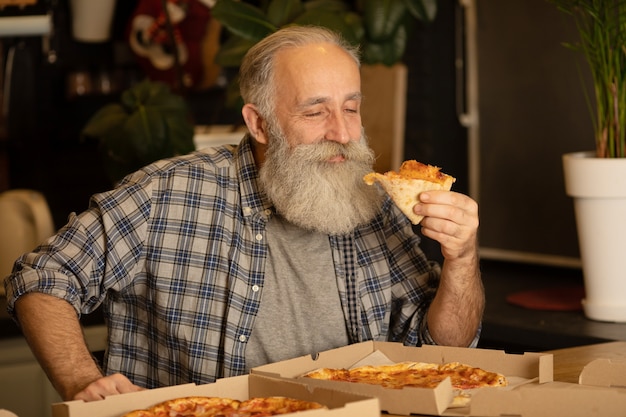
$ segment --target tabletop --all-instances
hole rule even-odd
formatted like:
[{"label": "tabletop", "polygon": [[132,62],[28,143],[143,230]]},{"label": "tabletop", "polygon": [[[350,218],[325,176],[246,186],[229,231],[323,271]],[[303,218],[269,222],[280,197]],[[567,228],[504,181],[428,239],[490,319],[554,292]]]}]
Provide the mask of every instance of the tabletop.
[{"label": "tabletop", "polygon": [[574,269],[490,261],[482,261],[482,272],[487,300],[483,322],[483,329],[479,346],[518,352],[530,351],[537,352],[616,341],[626,341],[626,323],[612,323],[591,320],[585,317],[582,309],[575,311],[555,311],[524,308],[507,302],[507,296],[518,292],[554,288],[570,288],[582,285],[582,272]]}]

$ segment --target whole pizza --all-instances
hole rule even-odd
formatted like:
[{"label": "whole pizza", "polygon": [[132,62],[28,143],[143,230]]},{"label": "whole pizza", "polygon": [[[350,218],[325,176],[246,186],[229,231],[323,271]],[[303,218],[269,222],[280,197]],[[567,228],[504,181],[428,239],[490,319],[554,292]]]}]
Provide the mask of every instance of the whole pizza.
[{"label": "whole pizza", "polygon": [[453,388],[464,390],[485,387],[500,387],[509,385],[506,377],[500,373],[488,371],[457,362],[453,362],[441,364],[418,362],[402,362],[388,365],[369,365],[348,369],[321,368],[303,375],[305,377],[318,379],[373,384],[396,389],[408,387],[434,388],[446,378],[450,378],[451,383]]},{"label": "whole pizza", "polygon": [[261,417],[272,416],[325,407],[317,402],[308,401],[284,397],[258,397],[243,401],[228,398],[216,397],[191,396],[167,400],[146,409],[132,411],[119,417]]}]

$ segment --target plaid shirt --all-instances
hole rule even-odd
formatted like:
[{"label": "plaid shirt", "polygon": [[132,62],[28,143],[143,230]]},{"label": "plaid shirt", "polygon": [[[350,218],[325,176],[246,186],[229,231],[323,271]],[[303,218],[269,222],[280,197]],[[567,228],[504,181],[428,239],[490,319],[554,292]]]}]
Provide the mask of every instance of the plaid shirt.
[{"label": "plaid shirt", "polygon": [[[257,187],[257,172],[248,137],[238,146],[209,149],[155,163],[128,177],[114,190],[93,196],[88,210],[79,215],[71,215],[67,225],[33,253],[24,255],[6,284],[11,314],[16,299],[25,293],[39,291],[65,299],[81,314],[90,313],[102,304],[110,340],[104,363],[106,374],[120,372],[139,385],[150,388],[192,382],[200,384],[244,373],[246,343],[252,331],[261,298],[267,253],[265,228],[273,207]],[[329,236],[341,301],[351,342],[370,340],[397,341],[409,345],[432,344],[425,323],[425,314],[436,290],[440,270],[438,265],[427,261],[418,246],[419,242],[408,221],[390,201],[386,200],[381,214],[371,223],[345,236]]]}]

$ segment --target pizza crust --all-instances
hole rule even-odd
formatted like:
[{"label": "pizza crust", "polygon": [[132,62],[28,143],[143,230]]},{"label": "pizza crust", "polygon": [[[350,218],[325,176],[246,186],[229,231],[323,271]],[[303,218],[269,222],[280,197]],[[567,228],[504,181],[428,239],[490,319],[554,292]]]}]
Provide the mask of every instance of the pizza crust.
[{"label": "pizza crust", "polygon": [[455,178],[440,171],[439,167],[420,163],[414,160],[410,160],[403,162],[398,172],[390,171],[383,174],[373,172],[365,175],[363,179],[367,185],[372,185],[377,182],[391,198],[396,205],[409,219],[412,223],[416,225],[420,223],[424,216],[418,215],[413,212],[413,208],[419,201],[419,196],[423,191],[440,190],[444,190],[449,191],[456,180]]}]

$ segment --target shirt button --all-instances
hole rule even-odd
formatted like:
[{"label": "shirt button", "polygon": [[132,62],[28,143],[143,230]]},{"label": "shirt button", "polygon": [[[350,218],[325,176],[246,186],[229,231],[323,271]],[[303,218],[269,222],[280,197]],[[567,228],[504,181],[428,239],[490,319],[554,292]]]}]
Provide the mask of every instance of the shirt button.
[{"label": "shirt button", "polygon": [[252,289],[254,293],[255,292],[258,292],[259,290],[259,286],[257,285],[253,285]]},{"label": "shirt button", "polygon": [[249,207],[244,207],[243,209],[244,215],[250,215],[252,211],[253,210]]},{"label": "shirt button", "polygon": [[269,209],[267,209],[263,212],[268,216],[270,216],[272,213],[273,212]]},{"label": "shirt button", "polygon": [[246,337],[245,335],[240,335],[239,337],[239,341],[241,342],[245,342],[247,338]]},{"label": "shirt button", "polygon": [[263,239],[263,235],[259,233],[259,235],[258,233],[255,237],[257,241],[261,241]]}]

